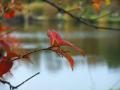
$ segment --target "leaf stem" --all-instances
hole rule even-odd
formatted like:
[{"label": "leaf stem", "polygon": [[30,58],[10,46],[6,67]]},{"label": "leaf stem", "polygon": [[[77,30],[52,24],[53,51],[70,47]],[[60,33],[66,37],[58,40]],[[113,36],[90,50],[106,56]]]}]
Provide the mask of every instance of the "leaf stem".
[{"label": "leaf stem", "polygon": [[21,57],[17,57],[11,60],[12,61],[18,60],[19,59],[24,58],[29,55],[35,53],[42,51],[52,50],[51,49],[51,47],[47,47],[49,48],[40,49],[32,51],[20,56]]}]

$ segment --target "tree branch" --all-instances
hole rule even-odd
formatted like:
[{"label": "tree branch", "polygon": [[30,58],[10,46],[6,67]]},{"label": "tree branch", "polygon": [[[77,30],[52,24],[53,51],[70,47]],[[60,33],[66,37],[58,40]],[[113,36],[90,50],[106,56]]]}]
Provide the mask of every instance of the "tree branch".
[{"label": "tree branch", "polygon": [[64,14],[64,13],[68,15],[77,21],[82,23],[93,28],[98,29],[112,30],[120,30],[120,28],[104,27],[95,25],[96,24],[93,24],[87,19],[80,17],[78,17],[74,15],[62,8],[60,6],[49,0],[42,0],[44,1],[52,6],[57,9],[60,13]]},{"label": "tree branch", "polygon": [[25,83],[31,79],[41,73],[39,72],[35,74],[24,81],[16,86],[13,86],[10,82],[2,80],[1,78],[0,81],[2,84],[6,84],[9,85],[10,89],[10,90],[14,90],[18,88]]},{"label": "tree branch", "polygon": [[[5,81],[1,79],[0,80],[1,83],[9,85],[10,89],[11,90],[17,89],[19,87],[34,77],[39,74],[41,74],[39,72],[35,74],[24,81],[16,86],[13,86],[10,82],[6,81]],[[18,60],[19,59],[24,58],[29,55],[35,53],[42,51],[49,50],[51,50],[52,47],[47,47],[49,48],[40,49],[29,52],[21,56],[11,60],[12,61]]]},{"label": "tree branch", "polygon": [[42,51],[51,50],[51,47],[47,47],[49,48],[40,49],[32,51],[20,56],[21,57],[17,57],[13,59],[10,60],[13,61],[20,59],[25,58],[27,58],[25,57],[31,54],[36,53]]}]

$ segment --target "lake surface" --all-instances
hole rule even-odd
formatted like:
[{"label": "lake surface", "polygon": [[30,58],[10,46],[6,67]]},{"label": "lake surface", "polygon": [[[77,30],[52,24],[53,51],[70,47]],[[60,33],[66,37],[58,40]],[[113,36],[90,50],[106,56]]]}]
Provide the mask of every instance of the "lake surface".
[{"label": "lake surface", "polygon": [[[20,62],[16,62],[14,68],[13,66],[12,72],[13,76],[7,78],[7,80],[11,82],[14,86],[20,83],[31,76],[32,75],[40,71],[40,75],[37,76],[32,79],[17,89],[18,90],[110,90],[110,89],[114,90],[118,90],[119,87],[120,89],[120,31],[108,30],[97,30],[90,27],[85,26],[81,24],[69,22],[59,21],[60,22],[54,21],[43,21],[33,24],[28,24],[22,25],[17,27],[21,28],[16,32],[13,33],[14,36],[20,40],[21,40],[21,45],[18,47],[27,50],[32,50],[41,48],[45,48],[49,46],[49,40],[46,34],[48,29],[54,29],[60,33],[64,39],[68,40],[73,43],[80,47],[87,52],[87,56],[85,57],[81,56],[79,53],[72,51],[72,55],[74,59],[75,63],[75,66],[74,71],[72,71],[66,59],[59,56],[52,52],[49,52],[35,53],[31,55],[31,63]],[[0,90],[9,90],[7,86],[5,85],[0,84]]]}]

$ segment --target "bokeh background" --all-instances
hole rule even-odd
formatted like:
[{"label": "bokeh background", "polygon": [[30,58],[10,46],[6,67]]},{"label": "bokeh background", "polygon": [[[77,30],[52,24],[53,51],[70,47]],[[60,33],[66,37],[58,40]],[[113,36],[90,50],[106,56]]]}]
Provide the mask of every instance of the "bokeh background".
[{"label": "bokeh background", "polygon": [[[7,77],[6,80],[10,81],[13,85],[17,85],[32,75],[39,71],[40,71],[40,75],[35,77],[17,89],[18,90],[119,90],[120,88],[120,31],[113,30],[109,30],[95,29],[91,27],[85,25],[79,22],[77,22],[69,16],[65,14],[60,14],[55,8],[41,0],[23,0],[23,8],[22,12],[17,13],[17,16],[13,18],[6,21],[7,24],[19,29],[11,34],[21,42],[18,48],[23,50],[30,51],[41,48],[45,48],[50,45],[49,40],[46,33],[47,33],[48,29],[55,29],[64,39],[68,40],[81,48],[87,52],[87,56],[85,58],[78,53],[73,51],[71,55],[73,56],[75,62],[75,66],[74,71],[72,71],[66,59],[59,56],[52,52],[35,53],[31,55],[31,62],[29,63],[22,61],[19,63],[16,62],[14,67],[12,68],[12,72],[13,76]],[[93,9],[91,2],[88,0],[50,0],[77,16],[81,16],[90,20],[94,20],[97,26],[102,26],[120,28],[120,13],[119,0],[111,0],[111,5],[107,7],[103,3],[100,13],[96,13]],[[0,90],[9,90],[9,86],[0,84]]]}]

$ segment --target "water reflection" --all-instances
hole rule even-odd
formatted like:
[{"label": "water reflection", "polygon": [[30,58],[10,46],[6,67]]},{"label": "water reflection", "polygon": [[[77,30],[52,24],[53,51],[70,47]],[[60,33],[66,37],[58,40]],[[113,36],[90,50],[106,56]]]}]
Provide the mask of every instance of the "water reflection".
[{"label": "water reflection", "polygon": [[[84,25],[75,24],[67,22],[59,21],[58,23],[56,22],[58,21],[49,23],[44,21],[45,22],[33,24],[28,27],[22,31],[18,31],[12,34],[18,38],[21,39],[21,44],[20,48],[25,49],[29,51],[40,48],[44,48],[49,46],[49,41],[46,35],[46,31],[50,28],[54,28],[58,30],[63,37],[64,38],[71,41],[72,42],[84,49],[87,53],[87,57],[83,57],[79,55],[80,54],[76,52],[72,52],[72,55],[75,61],[75,68],[73,72],[71,70],[66,59],[64,58],[59,57],[54,53],[49,52],[37,53],[31,55],[32,64],[26,64],[22,62],[20,66],[12,72],[14,76],[13,77],[8,79],[10,81],[14,84],[17,84],[24,80],[36,72],[40,70],[41,74],[25,84],[25,85],[21,86],[18,90],[34,90],[32,89],[39,90],[91,90],[108,90],[111,88],[120,88],[120,83],[118,83],[113,87],[114,83],[116,83],[120,78],[120,39],[119,41],[120,36],[120,32],[116,31],[105,31],[99,30],[101,31],[91,29],[90,27],[82,26]],[[0,85],[0,90],[8,90],[2,85]]]}]

